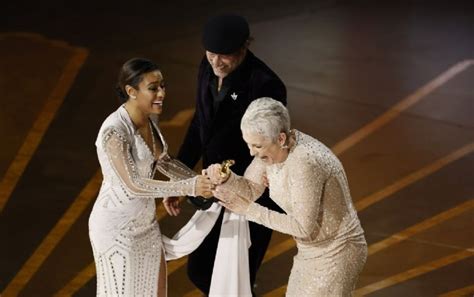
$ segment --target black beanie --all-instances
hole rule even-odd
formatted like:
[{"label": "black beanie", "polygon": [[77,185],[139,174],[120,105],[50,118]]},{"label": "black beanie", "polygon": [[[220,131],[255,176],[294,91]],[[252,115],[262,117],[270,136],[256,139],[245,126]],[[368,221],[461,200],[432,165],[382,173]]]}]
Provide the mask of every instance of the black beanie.
[{"label": "black beanie", "polygon": [[231,14],[225,14],[213,17],[207,21],[203,29],[202,42],[205,49],[213,53],[220,54],[230,54],[235,52],[241,48],[249,37],[249,26],[246,20],[242,16]]}]

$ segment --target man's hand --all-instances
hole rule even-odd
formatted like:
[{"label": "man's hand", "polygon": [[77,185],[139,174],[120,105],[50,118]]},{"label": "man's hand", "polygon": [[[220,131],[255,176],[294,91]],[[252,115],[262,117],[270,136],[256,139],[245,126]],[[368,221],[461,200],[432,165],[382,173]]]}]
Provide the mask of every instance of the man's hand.
[{"label": "man's hand", "polygon": [[163,199],[163,204],[165,208],[165,209],[170,216],[176,216],[180,214],[181,210],[180,206],[179,208],[179,204],[180,202],[179,197],[167,197]]}]

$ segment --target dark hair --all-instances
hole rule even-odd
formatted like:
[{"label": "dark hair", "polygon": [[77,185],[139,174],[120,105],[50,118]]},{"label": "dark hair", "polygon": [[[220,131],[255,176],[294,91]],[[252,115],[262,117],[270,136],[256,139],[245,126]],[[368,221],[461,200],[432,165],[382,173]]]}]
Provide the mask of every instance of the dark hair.
[{"label": "dark hair", "polygon": [[143,58],[132,58],[123,64],[118,77],[118,81],[115,89],[120,101],[125,102],[129,99],[129,97],[124,86],[129,85],[137,89],[139,84],[142,80],[144,74],[154,71],[159,70],[158,66],[150,60]]}]

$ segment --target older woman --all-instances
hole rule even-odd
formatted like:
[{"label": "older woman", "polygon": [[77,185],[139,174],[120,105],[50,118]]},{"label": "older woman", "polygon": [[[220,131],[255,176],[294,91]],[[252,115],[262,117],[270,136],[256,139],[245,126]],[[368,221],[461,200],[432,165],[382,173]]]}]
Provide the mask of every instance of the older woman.
[{"label": "older woman", "polygon": [[[287,109],[279,102],[269,98],[261,98],[251,103],[241,121],[241,131],[254,159],[247,169],[243,178],[232,173],[223,177],[220,165],[216,164],[209,167],[207,173],[213,182],[221,185],[216,188],[214,195],[220,200],[222,205],[236,213],[244,215],[249,220],[293,236],[297,244],[298,252],[295,257],[288,284],[286,296],[350,296],[367,258],[367,247],[361,226],[352,202],[345,173],[339,160],[325,145],[310,136],[295,130],[290,130],[290,119]],[[283,214],[273,211],[254,202],[264,190],[268,184],[271,198],[287,213]]]}]

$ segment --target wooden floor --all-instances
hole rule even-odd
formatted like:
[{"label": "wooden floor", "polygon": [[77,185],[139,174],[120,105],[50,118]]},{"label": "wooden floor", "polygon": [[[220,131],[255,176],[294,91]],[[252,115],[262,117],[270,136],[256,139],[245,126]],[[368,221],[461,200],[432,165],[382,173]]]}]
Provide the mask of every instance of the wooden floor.
[{"label": "wooden floor", "polygon": [[[200,29],[207,17],[219,12],[233,11],[245,15],[249,20],[254,41],[250,49],[280,75],[288,89],[288,97],[293,126],[317,138],[331,147],[341,160],[347,172],[352,195],[369,244],[369,257],[355,292],[355,296],[474,296],[474,91],[474,2],[470,1],[275,1],[139,1],[133,4],[108,1],[81,1],[73,3],[46,1],[6,3],[0,35],[0,131],[2,139],[0,154],[0,296],[95,296],[95,272],[88,237],[87,220],[101,181],[94,143],[100,124],[118,105],[113,89],[119,67],[127,58],[144,55],[161,65],[167,84],[167,96],[161,124],[173,153],[179,148],[193,111],[197,68],[203,53],[200,43]],[[296,249],[290,237],[275,232],[257,279],[256,293],[260,296],[283,296]],[[201,296],[186,277],[186,258],[168,263],[170,296]],[[163,234],[173,235],[193,214],[193,207],[183,202],[183,214],[177,218],[167,217],[158,199],[158,215]]]}]

